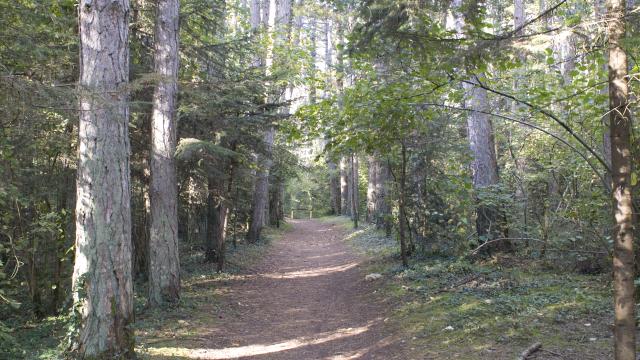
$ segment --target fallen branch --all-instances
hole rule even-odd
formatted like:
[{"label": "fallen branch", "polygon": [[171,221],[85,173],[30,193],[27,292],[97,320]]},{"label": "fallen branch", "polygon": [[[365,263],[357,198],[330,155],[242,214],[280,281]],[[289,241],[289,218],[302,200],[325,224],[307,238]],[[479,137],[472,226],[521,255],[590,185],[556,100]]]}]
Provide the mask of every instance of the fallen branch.
[{"label": "fallen branch", "polygon": [[476,274],[460,281],[452,286],[442,288],[433,293],[435,294],[439,294],[445,292],[451,291],[459,287],[479,278],[483,274]]},{"label": "fallen branch", "polygon": [[[484,248],[486,246],[496,242],[505,241],[527,241],[543,243],[548,243],[548,241],[541,240],[541,239],[525,237],[505,237],[491,240],[485,242],[480,245],[472,251],[471,251],[470,255],[477,255],[480,249]],[[577,253],[598,254],[605,255],[609,252],[601,251],[582,250],[570,249],[547,248],[546,247],[545,251],[556,252],[570,252]]]},{"label": "fallen branch", "polygon": [[541,349],[542,348],[542,344],[540,342],[536,342],[524,351],[523,351],[518,359],[519,360],[527,360],[529,356],[530,356]]},{"label": "fallen branch", "polygon": [[548,350],[544,349],[540,349],[539,351],[547,353],[559,358],[564,359],[564,355],[563,357],[561,354]]}]

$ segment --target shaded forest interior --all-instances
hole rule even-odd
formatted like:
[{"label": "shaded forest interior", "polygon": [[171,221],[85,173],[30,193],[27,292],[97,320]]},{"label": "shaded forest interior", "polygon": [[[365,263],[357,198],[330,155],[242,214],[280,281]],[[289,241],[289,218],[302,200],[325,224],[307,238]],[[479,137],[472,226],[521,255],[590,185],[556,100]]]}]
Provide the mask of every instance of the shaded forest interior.
[{"label": "shaded forest interior", "polygon": [[[273,242],[285,237],[294,219],[315,219],[305,225],[321,233],[323,220],[352,228],[345,241],[370,258],[363,270],[380,277],[381,296],[394,300],[394,320],[407,342],[403,347],[416,358],[445,358],[437,346],[465,340],[452,331],[483,332],[504,340],[475,346],[486,353],[459,358],[508,358],[517,352],[522,359],[549,356],[636,360],[638,244],[635,228],[638,207],[640,148],[637,121],[640,80],[640,6],[633,0],[173,0],[0,0],[0,273],[0,358],[14,359],[129,359],[145,353],[139,335],[166,310],[195,309],[196,278],[220,281],[266,259]],[[543,312],[553,330],[575,335],[521,352],[522,342],[547,332],[522,328]],[[592,341],[584,326],[603,330]]]}]

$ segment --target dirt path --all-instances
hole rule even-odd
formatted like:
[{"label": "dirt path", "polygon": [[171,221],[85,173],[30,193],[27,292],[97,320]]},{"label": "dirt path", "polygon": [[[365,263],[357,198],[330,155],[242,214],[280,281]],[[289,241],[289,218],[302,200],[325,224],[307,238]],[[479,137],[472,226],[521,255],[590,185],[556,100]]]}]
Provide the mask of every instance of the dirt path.
[{"label": "dirt path", "polygon": [[365,282],[360,258],[344,243],[345,232],[338,225],[311,220],[295,220],[293,229],[285,234],[284,238],[274,243],[264,258],[243,281],[234,282],[223,297],[227,309],[233,309],[220,315],[219,328],[210,329],[206,337],[206,347],[191,350],[188,358],[205,359],[293,359],[297,360],[326,359],[402,359],[398,345],[384,319],[387,314],[384,304],[374,292],[376,283]]}]

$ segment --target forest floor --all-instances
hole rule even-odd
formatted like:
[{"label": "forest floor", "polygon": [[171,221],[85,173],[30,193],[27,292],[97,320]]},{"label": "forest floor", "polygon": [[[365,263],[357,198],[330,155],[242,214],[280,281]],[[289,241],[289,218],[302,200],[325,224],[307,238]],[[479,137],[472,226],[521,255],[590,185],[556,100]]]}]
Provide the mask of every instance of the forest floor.
[{"label": "forest floor", "polygon": [[[297,360],[340,359],[422,360],[427,359],[513,359],[533,343],[541,341],[543,348],[528,359],[612,359],[611,322],[611,280],[609,274],[581,275],[544,261],[513,257],[471,262],[457,258],[432,255],[412,258],[409,268],[401,268],[397,243],[366,224],[357,230],[351,230],[349,220],[343,216],[312,220],[291,220],[280,230],[266,229],[264,242],[258,245],[238,244],[237,249],[230,245],[225,273],[216,273],[212,265],[204,262],[200,251],[183,251],[183,290],[180,303],[173,307],[155,310],[144,308],[144,284],[137,285],[135,324],[137,351],[141,359],[153,360],[176,359],[291,359]],[[60,315],[41,321],[30,321],[17,328],[15,335],[26,359],[60,359],[67,319]],[[367,283],[365,275],[378,272],[383,278]]]},{"label": "forest floor", "polygon": [[365,281],[364,265],[365,257],[357,254],[345,241],[347,230],[336,222],[312,220],[291,220],[292,228],[271,244],[255,264],[233,275],[211,277],[204,275],[185,282],[182,310],[163,314],[144,314],[137,323],[140,351],[145,359],[289,359],[296,360],[329,359],[408,359],[400,350],[404,347],[388,319],[389,305],[376,289],[377,284]]},{"label": "forest floor", "polygon": [[[507,255],[471,261],[463,258],[432,254],[411,257],[408,269],[401,266],[397,242],[385,236],[373,227],[366,225],[350,233],[346,240],[351,247],[368,257],[366,271],[383,274],[378,290],[393,305],[390,320],[401,331],[396,335],[407,341],[402,343],[408,352],[407,359],[456,359],[475,360],[514,359],[535,343],[542,343],[542,348],[526,358],[531,360],[550,359],[567,359],[596,360],[613,359],[613,347],[611,325],[613,318],[612,307],[611,276],[609,272],[593,275],[578,274],[567,263],[565,253],[555,258],[537,259],[525,254]],[[341,222],[344,228],[350,228],[351,224],[347,218],[327,218],[331,222]]]}]

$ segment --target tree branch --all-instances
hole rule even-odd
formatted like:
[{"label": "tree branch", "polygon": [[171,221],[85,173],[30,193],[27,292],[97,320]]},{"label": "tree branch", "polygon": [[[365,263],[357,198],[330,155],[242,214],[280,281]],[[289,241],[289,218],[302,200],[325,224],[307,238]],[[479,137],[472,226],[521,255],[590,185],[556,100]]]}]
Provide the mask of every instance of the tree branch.
[{"label": "tree branch", "polygon": [[567,124],[549,111],[542,108],[527,101],[519,99],[512,95],[488,87],[479,81],[474,82],[469,80],[459,80],[463,83],[469,84],[486,90],[490,92],[512,100],[516,102],[524,105],[552,119],[570,134],[575,139],[592,155],[596,158],[596,159],[604,168],[608,173],[612,172],[609,166],[599,154],[591,147]]},{"label": "tree branch", "polygon": [[489,112],[448,105],[435,103],[423,103],[421,104],[416,104],[422,107],[427,106],[433,106],[455,110],[483,113],[497,118],[510,121],[515,122],[542,132],[554,138],[568,147],[585,161],[601,181],[608,193],[611,191],[610,184],[605,179],[605,178],[591,162],[587,156],[566,140],[558,135],[537,125],[528,122],[503,115]]}]

